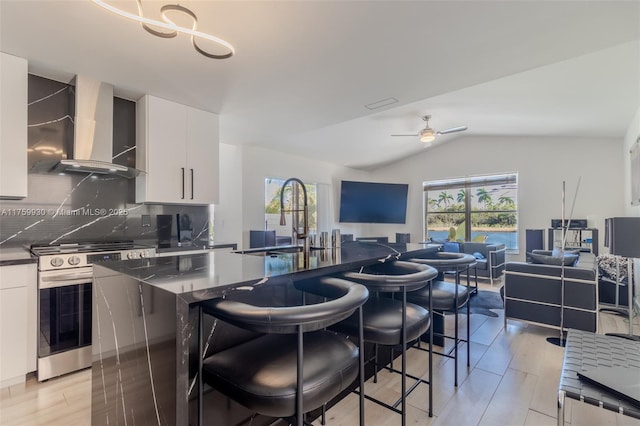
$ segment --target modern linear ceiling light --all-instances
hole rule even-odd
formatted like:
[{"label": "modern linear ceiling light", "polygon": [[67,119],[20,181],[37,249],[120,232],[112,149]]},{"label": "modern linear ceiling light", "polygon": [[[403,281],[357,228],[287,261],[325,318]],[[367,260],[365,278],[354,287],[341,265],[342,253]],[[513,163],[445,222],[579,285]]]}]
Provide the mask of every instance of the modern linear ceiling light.
[{"label": "modern linear ceiling light", "polygon": [[[216,59],[225,59],[230,57],[236,52],[231,44],[226,41],[219,38],[197,30],[197,17],[192,11],[183,6],[177,5],[166,5],[161,7],[160,11],[163,21],[156,20],[144,17],[143,13],[141,0],[136,0],[138,10],[138,14],[131,13],[118,8],[111,5],[102,0],[89,0],[97,5],[113,13],[123,17],[140,23],[145,30],[156,36],[164,38],[171,38],[175,37],[180,33],[186,34],[191,36],[191,42],[195,50],[206,57]],[[220,54],[214,54],[204,50],[197,43],[198,39],[206,40],[214,43],[228,50],[228,53]],[[184,27],[176,24],[167,14],[171,12],[177,12],[182,13],[190,17],[193,23],[191,28]],[[151,27],[160,28],[168,31],[166,32],[157,30]]]}]

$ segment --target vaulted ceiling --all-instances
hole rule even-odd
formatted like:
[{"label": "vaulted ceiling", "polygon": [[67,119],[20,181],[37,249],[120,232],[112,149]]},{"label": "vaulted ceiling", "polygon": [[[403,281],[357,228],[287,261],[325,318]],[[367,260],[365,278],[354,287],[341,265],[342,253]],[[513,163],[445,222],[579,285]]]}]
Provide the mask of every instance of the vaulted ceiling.
[{"label": "vaulted ceiling", "polygon": [[[257,145],[354,167],[370,168],[414,154],[424,148],[417,138],[389,136],[398,133],[415,133],[425,125],[420,116],[432,114],[431,126],[437,130],[464,124],[469,126],[469,131],[439,137],[438,142],[476,135],[512,135],[622,138],[640,102],[640,2],[632,1],[252,1],[179,1],[198,16],[198,28],[233,43],[237,55],[225,60],[208,59],[196,52],[185,35],[166,40],[147,33],[140,25],[105,11],[88,0],[0,0],[0,50],[29,59],[31,72],[62,80],[81,73],[115,84],[117,94],[134,100],[146,93],[221,114],[221,142],[232,144]],[[160,6],[173,1],[140,0],[145,16],[158,19]],[[136,0],[112,0],[107,3],[135,13]],[[364,106],[393,97],[397,103],[373,110]]]}]

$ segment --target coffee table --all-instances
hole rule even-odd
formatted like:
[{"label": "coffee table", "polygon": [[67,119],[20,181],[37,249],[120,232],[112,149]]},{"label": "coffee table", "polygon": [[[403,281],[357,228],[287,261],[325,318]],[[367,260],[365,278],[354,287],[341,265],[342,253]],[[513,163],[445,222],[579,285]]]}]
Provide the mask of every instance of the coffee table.
[{"label": "coffee table", "polygon": [[572,329],[568,331],[563,364],[558,393],[558,409],[557,424],[560,426],[564,425],[564,418],[565,398],[569,398],[590,404],[625,415],[640,419],[640,407],[619,398],[612,393],[598,386],[583,382],[577,377],[577,372],[603,366],[617,366],[640,370],[640,342],[616,337],[597,334],[590,332]]}]

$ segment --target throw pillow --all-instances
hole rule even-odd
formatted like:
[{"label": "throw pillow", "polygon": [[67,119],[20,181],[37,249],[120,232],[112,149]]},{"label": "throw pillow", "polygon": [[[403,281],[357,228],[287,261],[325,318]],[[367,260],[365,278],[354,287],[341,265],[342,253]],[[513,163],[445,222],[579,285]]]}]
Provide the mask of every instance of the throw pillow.
[{"label": "throw pillow", "polygon": [[[567,250],[566,248],[564,251],[565,256],[567,254],[578,254],[579,256],[580,251],[579,249]],[[551,255],[555,257],[560,257],[561,253],[561,250],[558,248],[554,248]]]},{"label": "throw pillow", "polygon": [[456,242],[445,242],[443,246],[443,251],[446,252],[455,253],[459,253],[460,251],[460,244]]},{"label": "throw pillow", "polygon": [[565,254],[564,258],[533,253],[526,253],[531,259],[533,263],[537,264],[541,264],[561,266],[564,261],[564,266],[573,266],[578,259],[579,255],[575,254]]},{"label": "throw pillow", "polygon": [[473,255],[477,260],[485,259],[485,257],[482,253],[478,252],[474,252]]}]

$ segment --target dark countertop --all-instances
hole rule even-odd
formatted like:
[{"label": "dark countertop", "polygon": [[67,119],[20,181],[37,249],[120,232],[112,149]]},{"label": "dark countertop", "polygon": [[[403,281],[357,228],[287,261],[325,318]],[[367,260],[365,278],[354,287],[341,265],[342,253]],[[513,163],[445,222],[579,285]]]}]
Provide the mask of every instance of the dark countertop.
[{"label": "dark countertop", "polygon": [[218,242],[212,244],[208,243],[204,244],[194,244],[187,246],[180,246],[176,243],[172,243],[167,246],[156,245],[156,252],[159,254],[164,253],[196,251],[203,251],[219,249],[224,248],[230,248],[232,251],[237,249],[237,243],[216,243]]},{"label": "dark countertop", "polygon": [[24,247],[9,247],[5,248],[0,248],[0,266],[6,266],[26,264],[37,263],[37,257],[32,256],[28,248]]},{"label": "dark countertop", "polygon": [[291,274],[296,274],[298,278],[309,278],[353,269],[380,261],[405,259],[437,250],[437,246],[421,244],[410,244],[347,242],[337,249],[312,250],[307,258],[301,253],[279,253],[267,256],[263,253],[245,254],[218,251],[209,253],[162,257],[148,259],[106,262],[94,268],[96,274],[105,274],[102,268],[118,272],[153,286],[178,295],[189,303],[219,296],[230,290],[251,290],[254,286],[263,284],[271,280],[291,280]]},{"label": "dark countertop", "polygon": [[214,249],[228,248],[235,251],[238,248],[236,243],[221,241],[211,242],[206,238],[202,238],[192,242],[191,245],[179,245],[178,240],[172,238],[169,242],[161,244],[156,239],[136,239],[135,243],[142,246],[146,246],[155,248],[158,254],[166,255],[166,253],[195,252],[201,252],[205,253],[209,250],[216,250]]}]

